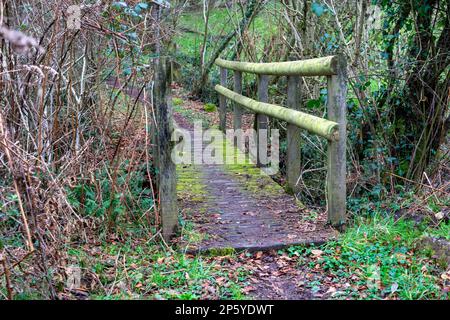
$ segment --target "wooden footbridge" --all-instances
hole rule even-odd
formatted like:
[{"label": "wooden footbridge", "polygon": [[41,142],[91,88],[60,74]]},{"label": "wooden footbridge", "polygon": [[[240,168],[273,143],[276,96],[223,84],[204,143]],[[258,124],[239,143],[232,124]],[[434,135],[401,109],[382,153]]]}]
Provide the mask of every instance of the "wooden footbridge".
[{"label": "wooden footbridge", "polygon": [[[216,64],[220,69],[220,83],[214,87],[219,94],[219,129],[210,130],[208,136],[216,137],[205,142],[205,137],[195,133],[192,127],[174,122],[171,106],[168,63],[161,59],[156,76],[155,97],[156,121],[158,128],[156,140],[157,152],[159,206],[162,223],[162,234],[167,241],[179,230],[180,214],[188,221],[187,232],[181,235],[181,240],[188,245],[188,250],[206,250],[214,248],[227,248],[257,250],[282,247],[287,245],[324,242],[337,233],[333,227],[341,228],[346,219],[346,75],[346,62],[340,55],[322,58],[274,63],[249,63],[217,59]],[[255,113],[254,127],[258,133],[269,129],[269,120],[273,118],[287,122],[287,189],[298,191],[297,180],[301,173],[300,156],[301,152],[300,130],[306,130],[328,140],[326,193],[327,209],[314,215],[297,200],[269,177],[264,167],[267,162],[267,150],[260,141],[261,135],[255,135],[256,150],[254,154],[247,155],[234,137],[225,136],[226,129],[227,100],[232,102],[233,124],[234,133],[242,129],[242,116],[245,110]],[[326,76],[328,80],[327,120],[300,111],[301,76]],[[268,103],[268,85],[270,76],[288,76],[287,106],[280,106]],[[242,72],[258,74],[258,101],[242,95]],[[224,161],[206,163],[197,157],[213,145]],[[229,70],[233,71],[233,90],[227,88]],[[185,162],[174,163],[174,154],[183,155]],[[184,129],[184,138],[180,140],[174,132]],[[272,144],[271,156],[278,151],[276,145]]]}]

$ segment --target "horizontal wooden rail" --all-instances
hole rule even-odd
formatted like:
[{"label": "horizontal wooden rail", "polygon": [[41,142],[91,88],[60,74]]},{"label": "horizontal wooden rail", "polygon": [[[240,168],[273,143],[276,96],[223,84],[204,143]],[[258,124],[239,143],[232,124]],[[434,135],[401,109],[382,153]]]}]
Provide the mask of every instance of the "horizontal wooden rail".
[{"label": "horizontal wooden rail", "polygon": [[231,100],[259,114],[263,114],[277,119],[282,120],[325,138],[330,141],[339,141],[339,127],[338,123],[331,121],[295,110],[272,104],[260,102],[249,98],[239,94],[220,85],[216,85],[215,90],[222,95]]},{"label": "horizontal wooden rail", "polygon": [[215,60],[215,64],[223,68],[230,69],[236,71],[265,75],[287,76],[291,75],[308,76],[327,76],[336,75],[339,61],[338,56],[330,56],[326,57],[305,60],[270,63],[259,63],[241,62],[224,60],[219,58]]}]

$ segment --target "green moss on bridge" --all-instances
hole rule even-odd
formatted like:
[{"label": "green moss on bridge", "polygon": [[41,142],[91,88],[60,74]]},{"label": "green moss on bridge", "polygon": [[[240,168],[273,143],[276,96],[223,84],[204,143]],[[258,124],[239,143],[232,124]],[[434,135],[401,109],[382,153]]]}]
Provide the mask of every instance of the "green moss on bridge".
[{"label": "green moss on bridge", "polygon": [[206,186],[201,179],[202,173],[201,169],[196,165],[177,165],[176,172],[177,170],[177,194],[179,199],[181,200],[193,202],[206,202],[207,196]]},{"label": "green moss on bridge", "polygon": [[[229,173],[232,178],[240,182],[243,190],[252,194],[259,198],[273,197],[282,195],[284,192],[283,188],[270,178],[262,169],[257,167],[248,154],[246,154],[237,147],[233,145],[233,142],[225,138],[221,141],[212,142],[212,145],[221,150],[224,158],[224,170]],[[215,130],[215,134],[222,134],[219,130]]]}]

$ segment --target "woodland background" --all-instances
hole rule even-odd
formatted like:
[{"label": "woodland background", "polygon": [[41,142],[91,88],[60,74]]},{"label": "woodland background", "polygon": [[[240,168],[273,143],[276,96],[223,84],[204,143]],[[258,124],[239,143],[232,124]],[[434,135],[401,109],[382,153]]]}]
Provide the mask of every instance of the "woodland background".
[{"label": "woodland background", "polygon": [[[307,284],[309,290],[322,296],[352,298],[448,298],[450,275],[444,258],[435,249],[420,245],[433,238],[449,242],[449,165],[450,3],[438,0],[361,1],[351,0],[237,0],[135,1],[56,1],[0,0],[0,265],[0,293],[2,298],[28,299],[105,298],[242,298],[251,293],[252,263],[262,256],[200,257],[182,255],[162,241],[159,232],[158,198],[154,184],[156,169],[152,161],[152,94],[154,60],[161,56],[170,56],[173,62],[174,104],[175,111],[190,114],[182,108],[186,100],[215,104],[218,98],[212,87],[220,81],[214,58],[259,62],[297,60],[343,53],[348,61],[348,210],[352,216],[351,227],[340,240],[320,248],[292,248],[276,253],[278,260],[288,256],[291,267],[320,265],[318,278]],[[303,133],[301,192],[296,196],[308,206],[320,208],[324,206],[324,154],[327,142]],[[327,98],[325,79],[307,78],[302,83],[302,110],[323,117]],[[283,104],[286,98],[286,79],[274,79],[269,86],[271,103]],[[381,267],[380,287],[374,290],[363,285],[370,274],[360,266]],[[274,180],[284,184],[285,123],[274,121],[270,125],[281,130],[281,172]],[[75,291],[66,287],[73,265],[81,267],[82,283]],[[256,97],[256,78],[245,74],[243,91],[245,96]],[[73,12],[67,9],[73,4],[81,5],[80,28],[68,28]],[[323,273],[331,274],[343,288],[326,278]],[[189,225],[186,221],[183,232],[189,233]]]}]

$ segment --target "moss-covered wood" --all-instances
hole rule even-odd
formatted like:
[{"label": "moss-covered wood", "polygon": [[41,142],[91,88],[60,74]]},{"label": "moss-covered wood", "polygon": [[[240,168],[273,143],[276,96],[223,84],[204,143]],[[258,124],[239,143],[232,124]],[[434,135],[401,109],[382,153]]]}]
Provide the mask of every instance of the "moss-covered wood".
[{"label": "moss-covered wood", "polygon": [[[234,130],[237,130],[242,128],[242,111],[243,111],[240,105],[236,103],[234,103],[233,110],[233,124]],[[234,91],[237,93],[241,94],[242,92],[242,73],[238,71],[234,71]]]},{"label": "moss-covered wood", "polygon": [[[222,132],[225,132],[226,128],[226,116],[227,102],[225,98],[220,96],[219,99],[219,127]],[[220,71],[220,82],[222,86],[226,86],[227,82],[227,69],[225,68],[221,68]]]},{"label": "moss-covered wood", "polygon": [[283,76],[293,75],[306,76],[328,76],[337,74],[337,56],[330,56],[326,57],[305,60],[270,63],[259,63],[241,62],[224,60],[219,58],[215,60],[215,64],[223,68],[230,69],[236,71],[247,72],[257,74]]},{"label": "moss-covered wood", "polygon": [[165,58],[161,58],[157,66],[154,96],[155,97],[156,117],[158,125],[157,137],[158,151],[158,167],[159,171],[158,180],[159,201],[162,226],[162,233],[163,237],[167,242],[174,234],[178,226],[178,213],[176,191],[176,168],[174,163],[171,158],[171,154],[174,144],[171,140],[173,128],[172,113],[169,78],[170,76],[170,64]]},{"label": "moss-covered wood", "polygon": [[339,131],[340,141],[328,141],[327,186],[327,199],[328,219],[331,224],[336,227],[340,227],[345,224],[346,220],[346,99],[347,85],[346,64],[345,60],[341,57],[339,63],[338,75],[328,77],[328,102],[327,109],[329,119],[339,123]]},{"label": "moss-covered wood", "polygon": [[[260,113],[255,114],[255,121],[254,128],[258,131],[255,138],[257,149],[257,166],[260,167],[266,166],[268,163],[267,153],[268,139],[268,132],[269,120],[266,114]],[[266,103],[268,102],[268,94],[269,76],[265,75],[260,75],[258,78],[258,98],[259,102]],[[261,143],[260,138],[262,141]]]},{"label": "moss-covered wood", "polygon": [[[300,191],[298,181],[301,174],[301,133],[299,128],[292,124],[288,124],[287,129],[287,133],[286,168],[286,172],[287,182],[289,190],[295,193]],[[298,110],[300,106],[301,88],[300,76],[289,76],[288,80],[287,105],[289,109]]]},{"label": "moss-covered wood", "polygon": [[215,90],[222,95],[231,100],[247,108],[256,113],[263,114],[277,119],[282,120],[325,138],[331,141],[337,141],[339,138],[339,128],[338,123],[321,118],[298,111],[272,104],[260,102],[236,93],[220,85],[216,85]]}]

